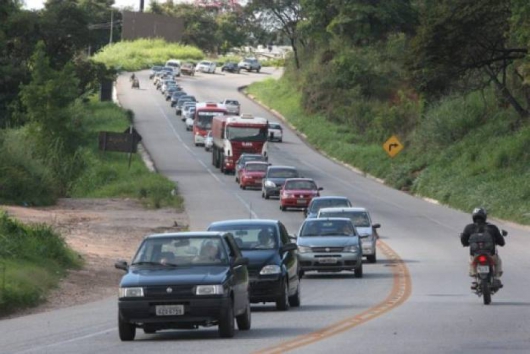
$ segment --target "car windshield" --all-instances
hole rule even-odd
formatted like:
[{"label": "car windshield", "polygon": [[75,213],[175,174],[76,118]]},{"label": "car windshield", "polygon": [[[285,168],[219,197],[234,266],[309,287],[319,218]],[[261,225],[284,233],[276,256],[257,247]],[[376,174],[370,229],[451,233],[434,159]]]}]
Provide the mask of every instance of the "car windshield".
[{"label": "car windshield", "polygon": [[269,124],[269,128],[272,129],[281,129],[281,126],[278,124]]},{"label": "car windshield", "polygon": [[242,250],[254,250],[275,249],[279,246],[277,241],[278,237],[276,228],[274,225],[246,224],[233,224],[231,225],[214,225],[207,230],[212,231],[223,231],[232,233],[238,246]]},{"label": "car windshield", "polygon": [[198,236],[183,237],[181,236],[174,237],[159,237],[148,238],[144,240],[133,260],[132,265],[151,265],[174,266],[205,265],[211,265],[213,264],[226,265],[228,262],[227,252],[220,237]]},{"label": "car windshield", "polygon": [[267,127],[261,127],[257,128],[253,127],[228,126],[226,129],[226,136],[228,140],[253,141],[267,141]]},{"label": "car windshield", "polygon": [[295,178],[299,177],[297,171],[293,169],[270,169],[268,173],[268,177],[271,178]]},{"label": "car windshield", "polygon": [[370,227],[371,225],[369,216],[367,212],[361,211],[338,211],[330,212],[324,211],[319,214],[320,217],[337,217],[348,218],[351,220],[355,227]]},{"label": "car windshield", "polygon": [[265,158],[261,155],[242,155],[239,161],[242,165],[247,162],[250,161],[265,161]]},{"label": "car windshield", "polygon": [[202,129],[206,129],[208,130],[212,128],[212,120],[214,116],[221,116],[225,115],[225,111],[215,111],[201,110],[197,112],[196,111],[195,123],[198,128]]},{"label": "car windshield", "polygon": [[313,181],[287,181],[284,188],[286,190],[317,190],[317,186],[316,185]]},{"label": "car windshield", "polygon": [[300,234],[301,237],[334,236],[355,236],[355,231],[352,224],[349,220],[328,220],[312,219],[306,221],[303,225]]},{"label": "car windshield", "polygon": [[266,172],[267,168],[268,168],[268,164],[256,163],[249,163],[245,165],[245,170],[254,172],[255,171],[262,172]]},{"label": "car windshield", "polygon": [[209,66],[213,63],[210,62],[204,61],[202,63],[201,61],[199,65]]},{"label": "car windshield", "polygon": [[324,208],[333,207],[347,207],[351,206],[348,200],[346,199],[341,198],[339,199],[314,199],[311,204],[310,211],[314,213],[317,213],[320,209]]},{"label": "car windshield", "polygon": [[153,71],[160,71],[164,68],[161,66],[154,66],[150,69]]}]

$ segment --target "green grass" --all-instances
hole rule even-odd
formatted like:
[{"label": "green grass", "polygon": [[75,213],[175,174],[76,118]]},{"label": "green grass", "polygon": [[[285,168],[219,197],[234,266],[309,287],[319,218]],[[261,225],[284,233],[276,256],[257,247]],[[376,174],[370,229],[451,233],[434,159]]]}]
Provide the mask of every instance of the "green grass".
[{"label": "green grass", "polygon": [[122,132],[129,127],[128,116],[126,111],[111,103],[104,103],[92,102],[87,107],[87,117],[85,125],[86,134],[84,147],[80,150],[85,164],[85,169],[80,177],[70,187],[70,197],[91,197],[95,198],[114,197],[138,198],[148,207],[156,208],[165,207],[174,207],[180,210],[183,206],[183,199],[174,193],[176,185],[160,174],[148,171],[139,154],[133,154],[130,169],[128,163],[128,154],[115,152],[103,152],[98,149],[98,131],[105,131]]},{"label": "green grass", "polygon": [[197,61],[204,58],[204,53],[199,49],[195,47],[167,42],[161,39],[141,39],[133,41],[122,41],[105,47],[99,52],[94,55],[93,60],[103,63],[108,67],[129,71],[135,71],[147,68],[156,65],[161,65],[170,59],[191,60]]},{"label": "green grass", "polygon": [[21,308],[32,307],[44,301],[48,292],[56,286],[61,277],[65,274],[65,270],[71,268],[78,268],[82,265],[82,261],[78,255],[66,245],[62,237],[48,226],[44,225],[27,226],[10,218],[4,213],[0,213],[0,316],[7,314]]},{"label": "green grass", "polygon": [[516,117],[512,111],[499,109],[494,105],[484,108],[483,99],[477,92],[465,97],[448,98],[427,110],[421,122],[410,136],[402,139],[405,149],[393,159],[389,158],[382,148],[385,138],[375,143],[368,143],[346,123],[332,122],[322,115],[306,113],[302,107],[302,95],[285,79],[275,80],[270,79],[250,85],[248,92],[270,107],[278,111],[301,132],[305,134],[309,143],[331,156],[384,180],[388,185],[426,197],[434,198],[445,204],[466,211],[480,205],[487,207],[492,216],[530,225],[530,127],[526,126],[513,133],[511,128]]}]

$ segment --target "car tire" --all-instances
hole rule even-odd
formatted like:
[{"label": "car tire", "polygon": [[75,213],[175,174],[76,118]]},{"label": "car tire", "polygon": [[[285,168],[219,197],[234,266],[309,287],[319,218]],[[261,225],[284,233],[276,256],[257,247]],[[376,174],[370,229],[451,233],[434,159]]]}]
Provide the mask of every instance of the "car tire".
[{"label": "car tire", "polygon": [[269,198],[270,200],[270,197],[266,191],[265,190],[262,194],[262,196],[263,198],[268,200]]},{"label": "car tire", "polygon": [[304,277],[305,273],[305,271],[301,270],[300,269],[298,273],[299,279],[302,279]]},{"label": "car tire", "polygon": [[237,325],[239,330],[243,331],[250,330],[251,326],[251,314],[250,303],[247,303],[247,305],[246,309],[244,313],[236,317],[236,319]]},{"label": "car tire", "polygon": [[220,337],[225,338],[232,338],[235,332],[234,315],[233,304],[231,300],[228,307],[223,311],[222,310],[221,316],[219,320],[218,330]]},{"label": "car tire", "polygon": [[360,266],[354,269],[354,276],[357,278],[362,278],[363,276],[363,266],[362,262],[361,262]]},{"label": "car tire", "polygon": [[259,67],[256,71],[258,74],[260,72],[260,68]]},{"label": "car tire", "polygon": [[291,307],[300,307],[301,303],[301,283],[299,279],[297,290],[295,294],[289,297],[289,303]]},{"label": "car tire", "polygon": [[282,205],[280,205],[280,209],[281,211],[285,211],[286,209],[286,207]]},{"label": "car tire", "polygon": [[125,321],[119,314],[118,317],[118,324],[119,336],[121,341],[133,341],[135,337],[136,333],[136,327],[135,325]]},{"label": "car tire", "polygon": [[376,263],[377,259],[375,252],[374,255],[371,255],[367,256],[367,261],[370,263]]},{"label": "car tire", "polygon": [[289,292],[288,287],[287,280],[283,280],[283,282],[281,288],[281,295],[277,298],[276,303],[276,309],[280,311],[285,311],[289,310],[290,305],[289,302]]},{"label": "car tire", "polygon": [[283,140],[282,138],[281,138],[277,141],[281,143]]},{"label": "car tire", "polygon": [[242,190],[246,190],[246,186],[245,186],[241,184],[240,183],[240,187]]}]

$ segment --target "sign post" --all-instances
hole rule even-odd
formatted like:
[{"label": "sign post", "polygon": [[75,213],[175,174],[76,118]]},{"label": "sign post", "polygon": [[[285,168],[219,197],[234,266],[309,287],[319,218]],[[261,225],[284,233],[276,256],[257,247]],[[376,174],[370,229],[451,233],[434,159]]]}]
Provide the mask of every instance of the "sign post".
[{"label": "sign post", "polygon": [[141,135],[131,126],[122,133],[112,132],[99,131],[99,150],[106,151],[124,152],[129,154],[128,159],[128,166],[130,170],[132,158],[132,153],[137,153],[137,145],[142,139]]}]

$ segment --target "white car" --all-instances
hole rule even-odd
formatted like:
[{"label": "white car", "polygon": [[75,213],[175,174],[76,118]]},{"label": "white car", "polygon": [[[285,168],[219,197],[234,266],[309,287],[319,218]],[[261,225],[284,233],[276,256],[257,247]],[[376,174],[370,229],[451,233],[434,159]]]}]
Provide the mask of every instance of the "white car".
[{"label": "white car", "polygon": [[193,126],[194,120],[192,117],[187,117],[185,121],[186,129],[188,131],[189,131],[193,130]]},{"label": "white car", "polygon": [[173,75],[178,78],[181,74],[181,61],[176,59],[169,59],[165,64],[166,67],[171,67],[173,71]]},{"label": "white car", "polygon": [[268,127],[268,131],[269,141],[275,141],[282,142],[283,140],[283,130],[281,125],[277,123],[275,123],[269,122]]},{"label": "white car", "polygon": [[369,213],[365,208],[359,207],[335,207],[331,208],[324,208],[320,209],[317,218],[327,218],[332,217],[349,218],[352,222],[361,239],[362,251],[362,255],[365,256],[370,263],[375,263],[377,258],[376,253],[376,244],[378,237],[376,229],[380,228],[381,224],[372,224],[371,218]]},{"label": "white car", "polygon": [[226,100],[219,102],[225,106],[228,113],[238,115],[240,114],[240,104],[237,100],[233,99],[224,99]]},{"label": "white car", "polygon": [[198,63],[195,69],[196,72],[211,73],[215,73],[216,67],[216,63],[211,61],[202,61]]},{"label": "white car", "polygon": [[210,151],[213,145],[213,140],[212,131],[210,130],[206,136],[205,138],[204,145],[206,151]]}]

